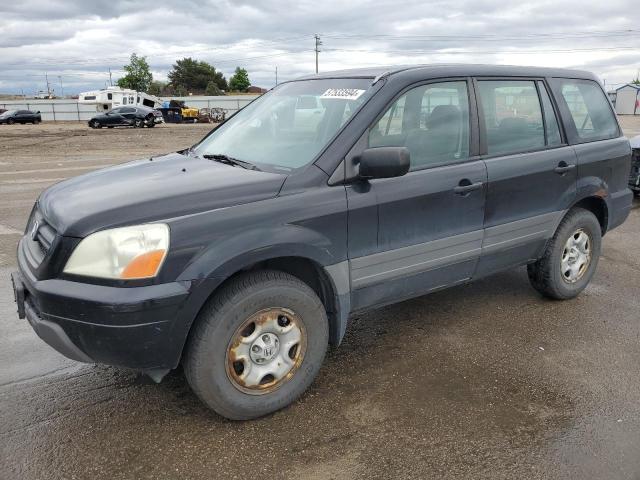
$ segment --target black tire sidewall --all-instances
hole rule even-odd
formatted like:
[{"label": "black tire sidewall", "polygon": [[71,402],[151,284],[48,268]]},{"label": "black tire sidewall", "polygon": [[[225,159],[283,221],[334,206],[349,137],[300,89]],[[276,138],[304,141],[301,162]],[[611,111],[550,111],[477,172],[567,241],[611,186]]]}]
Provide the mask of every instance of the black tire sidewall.
[{"label": "black tire sidewall", "polygon": [[[550,258],[550,274],[553,285],[559,297],[564,298],[570,298],[574,297],[582,291],[588,285],[596,271],[601,249],[601,227],[597,219],[591,212],[581,209],[575,211],[567,221],[562,223],[556,234],[554,249]],[[591,259],[589,267],[580,280],[575,283],[571,284],[565,281],[562,275],[560,266],[565,245],[570,236],[574,234],[578,229],[582,229],[589,235],[591,244]]]},{"label": "black tire sidewall", "polygon": [[[221,415],[233,419],[247,419],[259,417],[283,408],[292,402],[307,389],[317,374],[325,356],[328,342],[328,323],[323,305],[310,288],[303,284],[299,286],[286,282],[272,280],[261,284],[258,288],[249,288],[233,296],[216,311],[204,311],[205,318],[199,319],[207,324],[201,326],[200,341],[190,346],[194,350],[189,353],[194,355],[187,364],[189,382],[202,400]],[[253,395],[240,391],[228,378],[226,362],[226,353],[229,342],[239,326],[250,316],[259,311],[270,307],[284,307],[292,310],[301,318],[305,328],[307,341],[306,352],[302,363],[292,378],[272,392],[261,395]]]}]

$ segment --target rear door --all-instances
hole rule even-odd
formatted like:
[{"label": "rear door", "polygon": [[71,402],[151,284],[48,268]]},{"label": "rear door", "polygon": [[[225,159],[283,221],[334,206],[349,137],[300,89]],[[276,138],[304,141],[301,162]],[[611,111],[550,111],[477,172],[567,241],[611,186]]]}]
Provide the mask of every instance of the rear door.
[{"label": "rear door", "polygon": [[484,226],[485,232],[477,275],[482,276],[507,268],[526,263],[538,257],[548,238],[552,236],[559,222],[576,197],[577,161],[573,148],[567,144],[566,137],[559,127],[557,110],[543,79],[503,78],[499,79],[477,78],[475,84],[479,107],[479,118],[481,137],[481,151],[487,167],[488,181]]},{"label": "rear door", "polygon": [[347,187],[349,210],[349,251],[354,309],[387,303],[422,294],[434,289],[465,281],[472,277],[480,254],[484,214],[486,171],[484,164],[477,156],[476,118],[470,80],[453,79],[422,84],[409,89],[398,97],[372,125],[364,138],[364,147],[407,146],[411,156],[411,171],[403,177],[375,180],[353,184]]}]

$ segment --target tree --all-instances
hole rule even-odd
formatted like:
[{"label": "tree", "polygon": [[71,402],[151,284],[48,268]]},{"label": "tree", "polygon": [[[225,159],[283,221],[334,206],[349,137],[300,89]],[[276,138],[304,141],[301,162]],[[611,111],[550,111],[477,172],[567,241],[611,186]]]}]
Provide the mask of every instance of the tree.
[{"label": "tree", "polygon": [[170,81],[170,85],[177,90],[182,90],[192,93],[204,93],[212,81],[220,90],[226,90],[228,87],[224,75],[207,62],[195,60],[191,58],[185,58],[176,61],[168,75]]},{"label": "tree", "polygon": [[157,96],[163,95],[167,93],[167,83],[160,81],[152,81],[147,91],[149,94]]},{"label": "tree", "polygon": [[632,79],[631,84],[640,85],[640,78],[637,78],[633,80]]},{"label": "tree", "polygon": [[210,81],[207,85],[206,89],[205,90],[205,95],[214,96],[223,95],[224,93],[223,92],[214,81]]},{"label": "tree", "polygon": [[236,67],[234,75],[230,78],[229,83],[230,89],[233,91],[238,91],[245,92],[251,85],[248,74],[246,69],[238,67]]},{"label": "tree", "polygon": [[150,69],[145,57],[132,53],[130,57],[130,64],[123,66],[126,75],[117,81],[117,85],[122,88],[128,88],[133,90],[146,92],[149,88],[153,79]]}]

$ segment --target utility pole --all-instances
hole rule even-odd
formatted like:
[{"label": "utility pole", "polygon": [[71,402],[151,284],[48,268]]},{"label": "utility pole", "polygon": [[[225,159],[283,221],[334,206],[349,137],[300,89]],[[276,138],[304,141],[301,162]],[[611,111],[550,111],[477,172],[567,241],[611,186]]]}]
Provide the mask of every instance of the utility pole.
[{"label": "utility pole", "polygon": [[58,76],[61,90],[61,92],[60,96],[63,97],[64,97],[63,88],[62,80],[62,76],[58,75],[60,76]]},{"label": "utility pole", "polygon": [[51,95],[50,85],[48,79],[48,75],[46,71],[45,73],[45,77],[47,89],[47,96],[50,97]]},{"label": "utility pole", "polygon": [[320,40],[320,36],[317,34],[314,35],[315,41],[315,67],[316,75],[319,71],[318,66],[318,55],[320,51],[319,47],[322,45],[322,41]]},{"label": "utility pole", "polygon": [[108,68],[109,76],[110,80],[109,81],[110,85],[113,86],[112,77],[112,73],[110,67]]}]

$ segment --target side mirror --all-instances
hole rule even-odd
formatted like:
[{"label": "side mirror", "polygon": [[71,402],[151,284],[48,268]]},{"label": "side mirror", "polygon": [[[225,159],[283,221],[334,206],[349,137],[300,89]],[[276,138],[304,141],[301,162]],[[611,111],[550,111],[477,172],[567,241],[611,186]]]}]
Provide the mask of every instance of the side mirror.
[{"label": "side mirror", "polygon": [[405,147],[377,147],[364,150],[360,156],[359,163],[359,178],[364,179],[389,178],[403,176],[409,171],[410,165],[410,151]]}]

